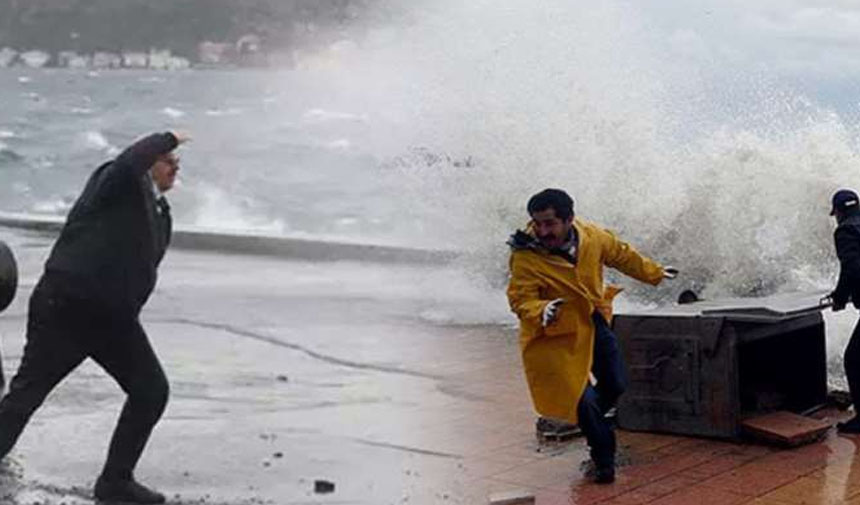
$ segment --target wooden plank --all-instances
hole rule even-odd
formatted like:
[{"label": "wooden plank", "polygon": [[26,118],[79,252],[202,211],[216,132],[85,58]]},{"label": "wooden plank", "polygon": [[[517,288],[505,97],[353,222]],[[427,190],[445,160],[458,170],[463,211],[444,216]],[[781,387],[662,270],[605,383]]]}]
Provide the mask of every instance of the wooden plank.
[{"label": "wooden plank", "polygon": [[792,447],[817,441],[825,434],[830,427],[829,423],[821,420],[803,416],[786,411],[779,411],[747,419],[741,422],[743,431],[754,438],[763,442]]}]

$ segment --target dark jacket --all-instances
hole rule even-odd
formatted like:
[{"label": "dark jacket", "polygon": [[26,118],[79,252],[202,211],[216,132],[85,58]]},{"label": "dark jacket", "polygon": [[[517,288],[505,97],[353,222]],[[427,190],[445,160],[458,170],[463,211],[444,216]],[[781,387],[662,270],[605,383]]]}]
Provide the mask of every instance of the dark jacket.
[{"label": "dark jacket", "polygon": [[834,233],[836,252],[840,262],[840,272],[837,286],[831,295],[835,306],[844,306],[850,299],[856,307],[860,309],[860,212],[848,216],[841,220]]},{"label": "dark jacket", "polygon": [[123,151],[116,159],[101,166],[91,175],[82,193],[70,211],[65,224],[45,266],[45,276],[56,288],[78,299],[97,304],[113,312],[114,316],[136,316],[149,297],[156,283],[156,271],[169,243],[172,225],[166,201],[161,205],[156,203],[151,180],[148,172],[159,156],[171,152],[177,145],[177,139],[170,133],[149,135]]}]

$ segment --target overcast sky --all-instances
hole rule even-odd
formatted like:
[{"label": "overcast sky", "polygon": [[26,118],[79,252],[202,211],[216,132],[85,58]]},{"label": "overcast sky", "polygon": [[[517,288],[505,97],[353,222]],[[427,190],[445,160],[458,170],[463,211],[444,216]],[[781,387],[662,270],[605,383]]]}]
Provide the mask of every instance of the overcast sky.
[{"label": "overcast sky", "polygon": [[669,39],[676,52],[709,56],[745,63],[766,62],[785,72],[819,72],[823,74],[837,74],[860,71],[860,6],[860,1],[837,0],[826,2],[811,0],[754,0],[747,2],[736,0],[721,0],[717,2],[686,2],[682,0],[666,0],[639,5],[652,21],[669,33]]},{"label": "overcast sky", "polygon": [[656,0],[632,4],[644,14],[643,24],[653,37],[665,41],[667,54],[695,65],[704,72],[723,73],[754,72],[793,83],[813,98],[842,109],[859,107],[860,97],[860,0],[712,0],[708,1],[672,0]]}]

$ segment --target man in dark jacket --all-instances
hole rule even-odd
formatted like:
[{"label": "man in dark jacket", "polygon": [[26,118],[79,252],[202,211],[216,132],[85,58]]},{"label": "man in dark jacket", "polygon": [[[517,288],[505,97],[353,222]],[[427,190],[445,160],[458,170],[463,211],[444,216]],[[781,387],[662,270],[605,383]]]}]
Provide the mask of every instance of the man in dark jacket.
[{"label": "man in dark jacket", "polygon": [[106,463],[95,485],[95,497],[101,500],[141,503],[164,503],[164,496],[136,482],[132,474],[154,426],[161,416],[168,398],[168,383],[160,364],[138,319],[138,314],[155,286],[157,268],[169,243],[171,231],[170,211],[163,194],[173,186],[178,168],[178,160],[171,152],[189,138],[179,133],[159,133],[143,138],[122,152],[116,159],[101,166],[92,174],[70,212],[65,225],[46,263],[44,272],[30,298],[26,345],[20,366],[0,404],[0,459],[9,453],[31,416],[52,389],[87,357],[92,358],[115,379],[128,396],[111,441]]},{"label": "man in dark jacket", "polygon": [[[833,310],[842,311],[850,300],[856,308],[860,308],[860,199],[853,190],[842,189],[833,194],[831,215],[835,217],[837,225],[834,235],[836,252],[840,263],[840,272],[837,286],[830,296]],[[857,415],[857,410],[860,406],[860,323],[855,328],[846,348],[844,356],[844,367],[855,412],[855,417],[848,421],[837,425],[839,432],[860,434],[860,419]]]}]

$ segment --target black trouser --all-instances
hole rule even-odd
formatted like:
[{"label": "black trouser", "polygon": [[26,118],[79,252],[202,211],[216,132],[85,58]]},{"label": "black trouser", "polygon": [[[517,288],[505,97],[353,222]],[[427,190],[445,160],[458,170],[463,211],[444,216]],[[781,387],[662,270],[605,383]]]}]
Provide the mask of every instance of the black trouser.
[{"label": "black trouser", "polygon": [[117,381],[127,397],[111,441],[103,477],[124,479],[130,478],[153,428],[163,413],[168,397],[167,379],[142,327],[135,316],[119,317],[92,304],[66,295],[66,290],[43,278],[36,287],[30,300],[26,344],[23,357],[17,373],[10,383],[8,392],[0,402],[0,459],[11,450],[29,419],[51,390],[89,356]]},{"label": "black trouser", "polygon": [[622,358],[616,337],[600,314],[596,313],[592,316],[595,326],[592,372],[597,381],[595,386],[587,385],[578,406],[579,425],[589,445],[592,459],[598,467],[611,467],[615,464],[616,439],[612,424],[604,416],[615,404],[626,388],[627,381]]},{"label": "black trouser", "polygon": [[844,353],[844,369],[856,415],[860,415],[860,322],[858,322],[854,330]]}]

